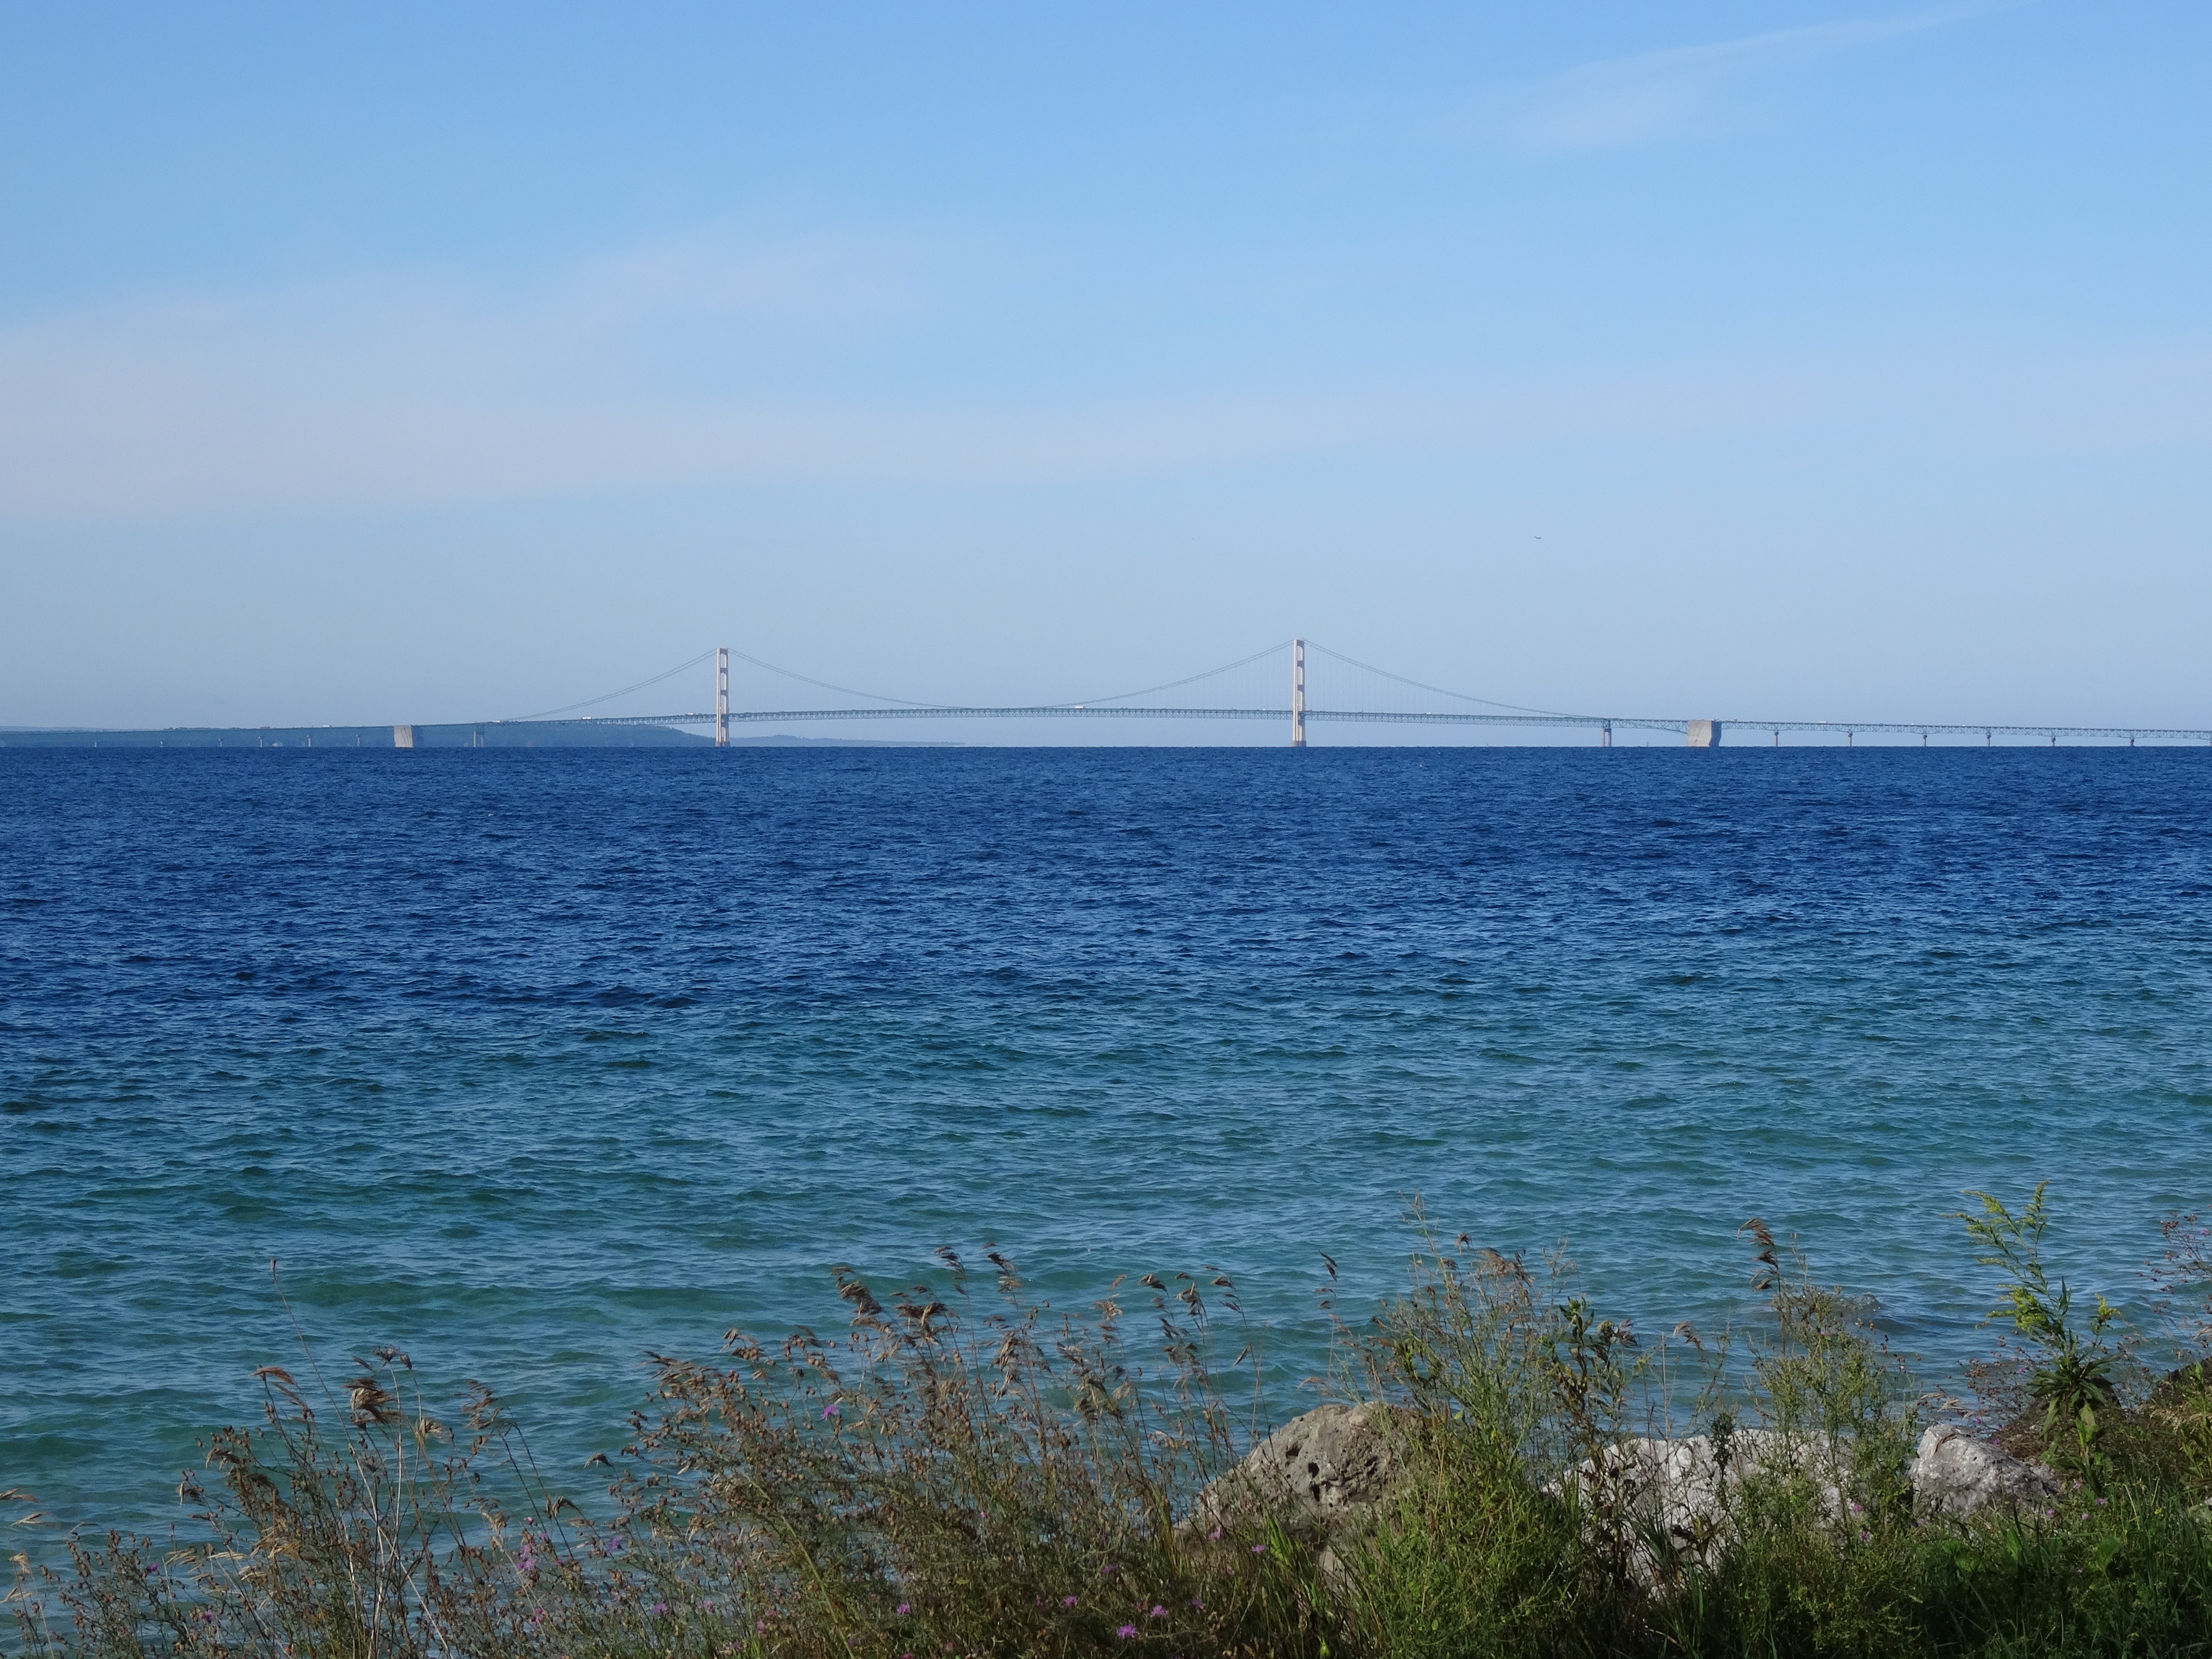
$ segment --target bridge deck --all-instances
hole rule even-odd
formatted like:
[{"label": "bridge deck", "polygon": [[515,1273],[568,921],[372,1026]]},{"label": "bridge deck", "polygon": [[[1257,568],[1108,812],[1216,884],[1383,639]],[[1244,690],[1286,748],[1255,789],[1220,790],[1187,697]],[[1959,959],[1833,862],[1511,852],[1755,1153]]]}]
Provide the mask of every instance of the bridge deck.
[{"label": "bridge deck", "polygon": [[[1164,708],[1090,704],[1086,705],[960,706],[730,710],[728,720],[734,724],[864,720],[1023,719],[1103,718],[1279,721],[1287,725],[1292,714],[1289,708]],[[1881,734],[2142,739],[2212,744],[2212,728],[2161,728],[2034,724],[1770,720],[1724,720],[1721,726],[1764,733]],[[1557,727],[1686,732],[1689,719],[1516,713],[1412,712],[1308,708],[1304,717],[1310,722],[1418,724],[1512,727]],[[585,717],[567,720],[480,722],[484,725],[606,725],[712,726],[717,717],[710,711],[672,714]]]}]

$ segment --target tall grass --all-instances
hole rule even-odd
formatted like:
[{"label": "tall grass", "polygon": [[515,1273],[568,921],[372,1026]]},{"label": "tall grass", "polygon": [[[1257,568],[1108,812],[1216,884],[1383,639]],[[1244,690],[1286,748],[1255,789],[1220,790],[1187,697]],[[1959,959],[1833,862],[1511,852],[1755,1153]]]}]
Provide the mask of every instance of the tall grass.
[{"label": "tall grass", "polygon": [[[1961,1521],[1917,1515],[1906,1473],[1925,1407],[1919,1385],[1874,1328],[1872,1306],[1819,1282],[1802,1256],[1755,1221],[1745,1231],[1767,1314],[1749,1329],[1647,1336],[1591,1306],[1569,1266],[1444,1242],[1419,1215],[1407,1287],[1362,1324],[1338,1324],[1337,1391],[1379,1402],[1395,1478],[1382,1500],[1333,1528],[1290,1492],[1249,1482],[1230,1501],[1199,1501],[1262,1432],[1235,1285],[1218,1273],[1125,1279],[1079,1316],[1036,1300],[995,1252],[975,1271],[948,1250],[933,1284],[884,1292],[840,1270],[846,1328],[768,1341],[732,1331],[714,1364],[667,1359],[589,1512],[544,1480],[497,1398],[473,1386],[443,1415],[431,1408],[404,1354],[380,1349],[333,1382],[265,1367],[262,1424],[218,1434],[179,1495],[198,1532],[167,1547],[118,1534],[78,1543],[64,1571],[21,1569],[10,1601],[23,1653],[414,1659],[433,1656],[1095,1656],[2212,1655],[2212,1404],[2201,1369],[2207,1236],[2177,1217],[2162,1281],[2185,1364],[2150,1367],[2110,1319],[2067,1346],[2069,1301],[2041,1265],[2042,1228],[2014,1228],[2002,1307],[2032,1296],[2041,1346],[2008,1359],[2014,1445],[2075,1459],[2058,1499]],[[2097,1359],[2089,1429],[2066,1385]],[[1694,1504],[1659,1474],[1666,1457],[1704,1483]],[[1984,1229],[1962,1242],[1999,1255]]]}]

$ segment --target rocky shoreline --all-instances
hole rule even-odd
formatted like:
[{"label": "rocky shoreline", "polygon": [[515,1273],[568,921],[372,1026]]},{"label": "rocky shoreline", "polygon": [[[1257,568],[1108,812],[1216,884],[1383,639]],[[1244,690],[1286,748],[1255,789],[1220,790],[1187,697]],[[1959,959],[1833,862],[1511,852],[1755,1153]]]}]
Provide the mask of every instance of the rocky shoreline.
[{"label": "rocky shoreline", "polygon": [[[1608,1505],[1626,1528],[1647,1539],[1656,1532],[1697,1553],[1730,1531],[1734,1500],[1747,1480],[1808,1479],[1818,1511],[1829,1525],[1841,1525],[1851,1506],[1836,1448],[1820,1437],[1743,1428],[1721,1437],[1640,1437],[1622,1441],[1568,1476],[1586,1508]],[[1397,1487],[1404,1462],[1393,1449],[1401,1411],[1371,1401],[1359,1405],[1325,1404],[1286,1422],[1252,1449],[1238,1467],[1205,1488],[1184,1526],[1188,1531],[1210,1531],[1251,1513],[1283,1513],[1332,1536],[1358,1528],[1376,1516]],[[1900,1471],[1917,1518],[1961,1520],[1990,1511],[2015,1515],[2045,1510],[2060,1495],[2064,1482],[2049,1466],[2017,1458],[1955,1424],[1936,1424],[1923,1431],[1911,1462]],[[1564,1487],[1555,1481],[1545,1490],[1557,1497]]]}]

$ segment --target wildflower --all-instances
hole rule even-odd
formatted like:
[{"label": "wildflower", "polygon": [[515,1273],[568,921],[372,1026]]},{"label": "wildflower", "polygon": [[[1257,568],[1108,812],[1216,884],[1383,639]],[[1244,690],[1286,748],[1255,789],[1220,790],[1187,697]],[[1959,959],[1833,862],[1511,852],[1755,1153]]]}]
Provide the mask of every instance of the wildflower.
[{"label": "wildflower", "polygon": [[1117,1571],[1117,1566],[1114,1564],[1108,1564],[1101,1570],[1104,1575],[1110,1576]]},{"label": "wildflower", "polygon": [[1263,1544],[1252,1546],[1252,1553],[1255,1554],[1265,1554],[1266,1546]]},{"label": "wildflower", "polygon": [[896,1610],[897,1616],[907,1616],[910,1612],[910,1603],[902,1602],[897,1606]]},{"label": "wildflower", "polygon": [[1206,1535],[1210,1541],[1219,1541],[1223,1535],[1223,1529],[1217,1526],[1209,1532]]},{"label": "wildflower", "polygon": [[1072,1595],[1064,1597],[1062,1602],[1063,1607],[1072,1608],[1077,1606],[1079,1598]]},{"label": "wildflower", "polygon": [[1135,1638],[1139,1632],[1134,1624],[1125,1624],[1118,1628],[1117,1636],[1122,1639],[1130,1639]]},{"label": "wildflower", "polygon": [[1161,1619],[1168,1616],[1168,1611],[1164,1605],[1155,1604],[1151,1609],[1148,1616],[1153,1619]]},{"label": "wildflower", "polygon": [[833,1401],[823,1407],[821,1415],[825,1419],[836,1419],[841,1417],[841,1404]]}]

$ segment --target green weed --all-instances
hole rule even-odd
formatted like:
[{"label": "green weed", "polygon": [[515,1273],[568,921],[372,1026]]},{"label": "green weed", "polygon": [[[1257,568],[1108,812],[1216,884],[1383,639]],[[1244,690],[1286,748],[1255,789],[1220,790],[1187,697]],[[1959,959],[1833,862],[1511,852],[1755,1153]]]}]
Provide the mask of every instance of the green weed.
[{"label": "green weed", "polygon": [[[1568,1264],[1443,1242],[1419,1215],[1407,1286],[1360,1325],[1340,1325],[1339,1392],[1379,1402],[1395,1479],[1378,1503],[1329,1525],[1282,1492],[1200,1503],[1259,1436],[1236,1286],[1215,1272],[1121,1279],[1079,1316],[1036,1300],[996,1252],[981,1275],[948,1250],[934,1282],[884,1292],[839,1271],[846,1329],[766,1340],[731,1332],[715,1364],[659,1360],[655,1389],[589,1503],[548,1484],[498,1399],[472,1386],[447,1413],[432,1409],[405,1355],[383,1348],[335,1382],[264,1367],[263,1424],[217,1434],[182,1492],[193,1530],[165,1544],[115,1534],[79,1544],[64,1571],[20,1570],[9,1601],[22,1654],[223,1659],[646,1659],[1261,1655],[1320,1659],[1692,1656],[2212,1655],[2212,1395],[2196,1352],[2153,1381],[2108,1334],[2105,1303],[2082,1328],[2044,1261],[2049,1214],[2041,1188],[2017,1211],[1988,1196],[1967,1224],[1978,1261],[2006,1275],[1999,1309],[2030,1354],[2037,1431],[2072,1456],[2061,1495],[2029,1510],[1939,1521],[1916,1513],[1907,1469],[1922,1423],[1921,1387],[1875,1330],[1872,1304],[1818,1281],[1802,1255],[1757,1220],[1745,1226],[1766,1313],[1745,1328],[1651,1339],[1595,1308]],[[2165,1287],[2186,1300],[2212,1289],[2202,1243],[2176,1219]],[[2185,1342],[2203,1313],[2171,1316]]]}]

